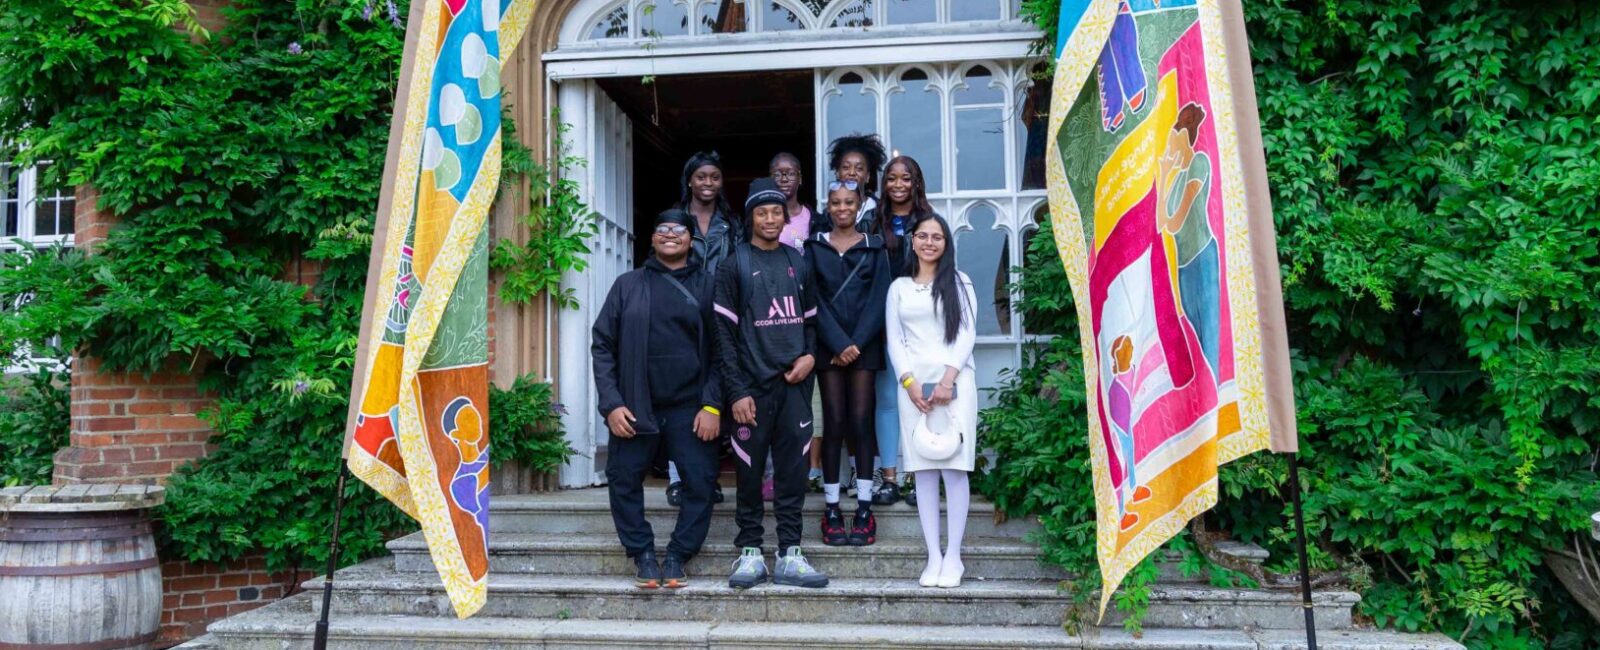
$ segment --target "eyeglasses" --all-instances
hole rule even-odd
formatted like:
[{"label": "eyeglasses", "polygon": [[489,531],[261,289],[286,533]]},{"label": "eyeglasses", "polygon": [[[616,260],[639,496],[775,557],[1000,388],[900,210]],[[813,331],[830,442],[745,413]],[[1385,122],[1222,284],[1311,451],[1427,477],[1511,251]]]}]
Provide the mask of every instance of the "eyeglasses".
[{"label": "eyeglasses", "polygon": [[662,235],[680,236],[688,233],[688,228],[681,224],[661,224],[655,227],[655,234]]},{"label": "eyeglasses", "polygon": [[800,171],[785,170],[783,171],[776,171],[772,173],[772,177],[776,180],[783,180],[796,179],[800,178]]},{"label": "eyeglasses", "polygon": [[924,232],[917,232],[913,234],[913,239],[920,242],[924,242],[941,243],[945,241],[945,237],[942,233]]},{"label": "eyeglasses", "polygon": [[859,185],[856,181],[847,180],[843,181],[836,180],[828,184],[828,191],[832,192],[842,188],[854,191],[858,191]]}]

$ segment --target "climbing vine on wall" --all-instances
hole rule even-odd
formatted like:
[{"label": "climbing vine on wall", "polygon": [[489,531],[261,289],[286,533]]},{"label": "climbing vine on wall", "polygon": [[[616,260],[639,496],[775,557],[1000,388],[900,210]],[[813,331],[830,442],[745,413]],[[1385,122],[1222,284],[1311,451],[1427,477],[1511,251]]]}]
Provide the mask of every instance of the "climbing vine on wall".
[{"label": "climbing vine on wall", "polygon": [[[169,553],[195,561],[223,560],[262,550],[274,569],[312,564],[324,556],[372,231],[401,52],[406,3],[363,0],[235,0],[222,10],[228,26],[212,35],[198,28],[191,7],[178,0],[10,0],[0,10],[0,128],[18,163],[49,159],[65,183],[91,185],[117,225],[92,254],[13,256],[0,265],[0,296],[33,296],[20,310],[0,314],[0,348],[58,339],[63,347],[97,358],[106,370],[152,371],[171,364],[193,371],[218,399],[205,417],[215,430],[211,454],[172,477],[162,518]],[[381,552],[385,540],[413,525],[371,490],[351,482],[344,536],[346,562]],[[517,416],[531,444],[504,445],[529,466],[544,467],[567,453],[564,445],[546,443],[554,409],[547,386],[528,380],[496,395],[529,402]],[[583,227],[574,225],[532,246],[581,246]]]},{"label": "climbing vine on wall", "polygon": [[[1444,631],[1476,648],[1588,648],[1600,642],[1600,631],[1551,574],[1544,553],[1587,542],[1587,514],[1600,509],[1596,469],[1600,414],[1600,194],[1600,11],[1590,3],[1444,0],[1258,0],[1246,3],[1290,323],[1313,569],[1335,575],[1364,595],[1359,611],[1383,627]],[[1062,333],[998,400],[1005,408],[986,412],[984,436],[1003,453],[984,485],[1008,510],[1041,514],[1048,533],[1047,558],[1091,571],[1093,534],[1088,509],[1081,374],[1067,283],[1047,242],[1035,241],[1023,279],[1030,330]],[[1223,468],[1221,501],[1207,523],[1271,549],[1277,571],[1292,571],[1283,459],[1260,453]],[[1024,10],[1052,31],[1060,0],[1027,0]],[[1050,422],[1060,437],[1018,423]]]}]

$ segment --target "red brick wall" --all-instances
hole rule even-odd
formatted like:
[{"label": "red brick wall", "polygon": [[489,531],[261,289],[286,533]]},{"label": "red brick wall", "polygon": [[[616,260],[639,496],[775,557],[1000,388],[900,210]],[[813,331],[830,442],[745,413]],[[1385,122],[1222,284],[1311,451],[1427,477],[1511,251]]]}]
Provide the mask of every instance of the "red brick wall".
[{"label": "red brick wall", "polygon": [[198,389],[195,378],[179,364],[154,374],[103,371],[97,359],[83,357],[75,361],[71,375],[71,425],[70,446],[56,453],[54,479],[55,484],[95,482],[161,484],[175,469],[207,453],[210,429],[196,414],[213,403]]},{"label": "red brick wall", "polygon": [[161,624],[161,635],[156,645],[161,647],[179,644],[203,634],[207,625],[212,621],[253,609],[298,591],[298,582],[310,574],[291,572],[268,573],[263,558],[251,557],[224,564],[197,564],[180,561],[165,561],[162,566],[164,602]]}]

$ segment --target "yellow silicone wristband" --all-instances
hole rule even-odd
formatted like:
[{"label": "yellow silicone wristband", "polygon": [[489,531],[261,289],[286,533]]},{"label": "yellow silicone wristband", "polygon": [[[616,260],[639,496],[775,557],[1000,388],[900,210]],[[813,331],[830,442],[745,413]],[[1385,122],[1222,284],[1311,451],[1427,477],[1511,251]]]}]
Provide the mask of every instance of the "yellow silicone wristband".
[{"label": "yellow silicone wristband", "polygon": [[907,376],[903,378],[902,383],[903,387],[910,388],[914,384],[914,380],[911,376]]},{"label": "yellow silicone wristband", "polygon": [[709,406],[703,406],[703,410],[716,416],[721,416],[721,412],[717,409],[713,407]]}]

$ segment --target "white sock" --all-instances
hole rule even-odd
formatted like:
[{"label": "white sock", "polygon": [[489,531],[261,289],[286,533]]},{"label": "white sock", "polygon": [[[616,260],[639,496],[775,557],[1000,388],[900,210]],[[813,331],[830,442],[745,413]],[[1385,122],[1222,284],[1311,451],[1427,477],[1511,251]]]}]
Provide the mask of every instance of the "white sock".
[{"label": "white sock", "polygon": [[939,521],[940,517],[939,488],[940,470],[923,470],[914,473],[916,479],[915,488],[917,492],[917,508],[930,564],[941,561]]},{"label": "white sock", "polygon": [[[961,549],[970,506],[970,491],[967,472],[947,469],[939,471],[945,483],[948,515],[948,524],[947,545],[944,555],[946,565],[961,564]],[[923,496],[919,494],[919,507]],[[935,492],[935,504],[938,498]]]},{"label": "white sock", "polygon": [[832,505],[838,505],[840,498],[841,485],[837,482],[832,484],[824,484],[823,489],[826,503]]},{"label": "white sock", "polygon": [[872,499],[873,480],[869,479],[858,479],[856,480],[857,494],[857,500],[863,502],[870,503]]},{"label": "white sock", "polygon": [[677,466],[674,462],[669,461],[668,469],[669,479],[670,483],[676,483],[680,482],[680,477]]}]

